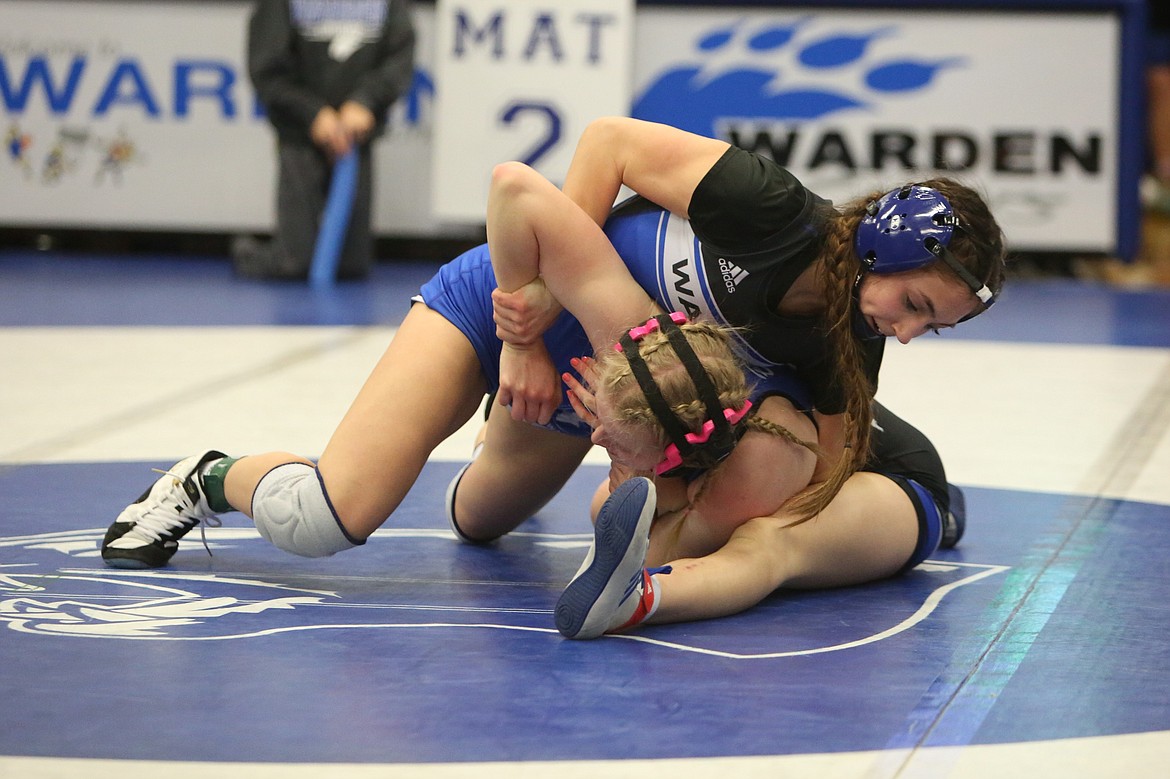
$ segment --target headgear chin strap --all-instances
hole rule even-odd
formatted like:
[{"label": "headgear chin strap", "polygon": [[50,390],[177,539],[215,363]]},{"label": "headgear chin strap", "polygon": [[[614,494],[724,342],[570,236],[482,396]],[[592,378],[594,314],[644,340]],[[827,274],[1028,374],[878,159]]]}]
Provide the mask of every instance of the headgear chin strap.
[{"label": "headgear chin strap", "polygon": [[[664,476],[674,476],[683,466],[684,459],[693,467],[712,467],[730,454],[741,434],[740,428],[734,426],[744,418],[752,405],[748,400],[740,410],[723,409],[713,382],[679,326],[687,321],[685,314],[675,313],[653,317],[643,326],[634,328],[622,336],[615,348],[627,357],[632,371],[652,410],[671,442],[666,448],[664,458],[656,467],[656,474]],[[700,399],[706,407],[708,417],[699,433],[691,433],[670,407],[641,355],[637,341],[656,329],[661,329],[694,383]]]},{"label": "headgear chin strap", "polygon": [[942,260],[953,270],[987,308],[996,301],[993,292],[961,264],[947,248],[955,230],[962,228],[949,202],[938,190],[923,186],[905,186],[887,193],[878,200],[869,202],[855,236],[855,250],[865,269],[877,273],[894,273],[923,267],[937,260]]}]

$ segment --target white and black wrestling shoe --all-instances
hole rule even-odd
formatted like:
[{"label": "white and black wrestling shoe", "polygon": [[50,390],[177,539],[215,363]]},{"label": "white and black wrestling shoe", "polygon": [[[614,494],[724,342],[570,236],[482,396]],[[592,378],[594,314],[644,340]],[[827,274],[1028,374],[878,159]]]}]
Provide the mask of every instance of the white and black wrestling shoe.
[{"label": "white and black wrestling shoe", "polygon": [[107,566],[126,569],[150,569],[166,565],[178,548],[178,540],[203,520],[214,526],[218,524],[217,515],[209,507],[201,476],[202,466],[226,456],[215,450],[185,458],[169,469],[136,501],[123,510],[107,530],[101,546],[102,557]]}]

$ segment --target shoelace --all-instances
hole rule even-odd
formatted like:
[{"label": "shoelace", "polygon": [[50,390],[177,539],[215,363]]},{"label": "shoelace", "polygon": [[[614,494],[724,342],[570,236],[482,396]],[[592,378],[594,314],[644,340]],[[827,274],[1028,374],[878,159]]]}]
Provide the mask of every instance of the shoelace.
[{"label": "shoelace", "polygon": [[206,527],[210,526],[217,528],[222,527],[222,520],[217,516],[213,516],[207,518],[199,524],[200,529],[201,541],[209,557],[213,556],[206,538]]},{"label": "shoelace", "polygon": [[[136,533],[140,530],[153,541],[159,541],[164,533],[187,527],[185,520],[191,520],[200,525],[201,540],[209,556],[212,556],[206,537],[206,526],[221,527],[223,522],[217,515],[199,516],[191,516],[190,513],[195,507],[187,508],[180,504],[176,508],[169,508],[159,501],[137,519],[132,532]],[[181,486],[183,478],[171,471],[152,468],[154,472],[174,478],[176,488]],[[183,497],[187,498],[184,490]]]}]

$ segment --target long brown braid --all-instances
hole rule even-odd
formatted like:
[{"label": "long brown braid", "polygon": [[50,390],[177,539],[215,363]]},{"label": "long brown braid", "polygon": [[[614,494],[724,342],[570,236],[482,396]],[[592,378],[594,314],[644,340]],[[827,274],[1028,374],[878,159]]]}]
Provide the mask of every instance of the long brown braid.
[{"label": "long brown braid", "polygon": [[[869,202],[880,199],[886,191],[877,191],[851,202],[826,219],[818,269],[826,303],[821,322],[829,353],[834,356],[834,371],[844,402],[846,449],[824,481],[797,495],[789,506],[804,522],[817,515],[837,494],[848,477],[865,465],[869,457],[874,387],[868,377],[860,342],[853,332],[854,288],[862,268],[854,249],[854,236]],[[919,183],[937,190],[949,201],[960,222],[947,247],[968,271],[998,297],[1005,279],[1005,240],[1002,232],[980,193],[954,180],[941,178]],[[689,322],[681,327],[715,383],[724,408],[740,408],[750,392],[741,363],[731,350],[726,327],[700,322]],[[696,398],[694,386],[662,333],[655,331],[642,338],[640,351],[677,416],[693,431],[698,431],[706,418],[706,406]],[[649,407],[625,359],[615,359],[616,351],[597,355],[600,376],[619,418],[652,431],[663,446],[667,443],[665,433]],[[782,426],[751,415],[741,424],[785,439],[824,457],[823,451]],[[958,278],[942,261],[926,266],[937,273]]]},{"label": "long brown braid", "polygon": [[[807,520],[821,511],[833,498],[850,475],[864,466],[869,456],[872,415],[871,403],[876,389],[867,377],[860,344],[853,332],[853,294],[861,266],[854,250],[854,237],[868,203],[880,199],[886,192],[878,191],[849,203],[827,221],[820,258],[820,271],[826,302],[822,323],[828,344],[828,352],[835,357],[835,374],[845,401],[844,417],[847,449],[821,484],[797,497],[791,508]],[[981,195],[971,188],[951,179],[939,178],[917,184],[936,189],[949,201],[961,224],[953,233],[948,248],[964,267],[980,280],[998,297],[1005,278],[1005,243],[1003,234]],[[944,262],[934,262],[928,267],[938,273],[959,278]]]}]

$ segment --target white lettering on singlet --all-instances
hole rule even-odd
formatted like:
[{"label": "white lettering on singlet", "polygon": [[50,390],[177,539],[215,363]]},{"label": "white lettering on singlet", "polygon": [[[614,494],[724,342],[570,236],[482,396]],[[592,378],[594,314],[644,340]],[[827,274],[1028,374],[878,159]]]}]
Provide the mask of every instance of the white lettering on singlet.
[{"label": "white lettering on singlet", "polygon": [[[658,281],[661,299],[666,301],[670,310],[683,312],[691,319],[702,318],[726,325],[728,321],[711,295],[702,266],[702,257],[700,244],[688,220],[668,215],[660,225]],[[762,376],[772,375],[774,365],[755,350],[740,332],[733,332],[732,339],[736,352],[752,371]]]}]

